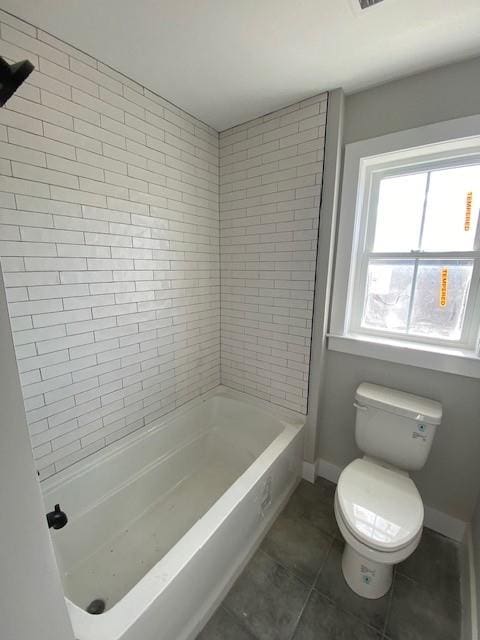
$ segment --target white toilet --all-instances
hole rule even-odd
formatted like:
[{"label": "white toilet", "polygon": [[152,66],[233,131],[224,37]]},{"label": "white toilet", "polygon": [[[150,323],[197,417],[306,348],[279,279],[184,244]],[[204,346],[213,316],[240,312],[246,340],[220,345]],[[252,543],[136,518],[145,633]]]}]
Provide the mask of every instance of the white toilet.
[{"label": "white toilet", "polygon": [[353,591],[364,597],[374,599],[382,597],[391,586],[394,565],[406,559],[416,548],[421,538],[424,514],[422,499],[408,472],[421,469],[427,460],[436,430],[442,419],[442,406],[438,402],[369,383],[362,383],[357,389],[355,397],[356,416],[355,433],[357,445],[365,455],[349,464],[340,475],[335,496],[335,514],[338,525],[346,543],[342,560],[342,569],[346,581]]}]

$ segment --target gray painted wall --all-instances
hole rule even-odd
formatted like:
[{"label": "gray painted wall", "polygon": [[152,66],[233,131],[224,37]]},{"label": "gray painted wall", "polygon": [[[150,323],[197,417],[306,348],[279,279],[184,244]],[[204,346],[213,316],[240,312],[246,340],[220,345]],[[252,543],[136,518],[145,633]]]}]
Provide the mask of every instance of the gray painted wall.
[{"label": "gray painted wall", "polygon": [[480,612],[480,497],[479,495],[475,508],[472,520],[471,527],[473,554],[473,567],[475,572],[476,604],[476,614],[475,618],[478,617],[478,612]]},{"label": "gray painted wall", "polygon": [[[54,555],[50,535],[45,521],[44,508],[35,471],[26,421],[2,279],[0,270],[0,404],[1,408],[0,423],[0,512],[2,516],[2,527],[0,555],[0,637],[4,640],[36,639],[41,640],[73,640],[73,636]],[[6,514],[14,514],[14,519],[9,518]]]},{"label": "gray painted wall", "polygon": [[326,379],[321,414],[321,428],[319,436],[319,457],[342,467],[359,455],[354,438],[354,409],[352,405],[355,389],[361,381],[365,381],[392,387],[434,399],[442,402],[444,413],[443,421],[438,430],[430,456],[424,469],[414,475],[414,479],[427,505],[463,520],[470,520],[478,490],[478,461],[480,457],[480,433],[479,428],[480,402],[479,383],[477,379],[470,378],[329,351],[327,356]]},{"label": "gray painted wall", "polygon": [[480,495],[479,497],[474,511],[471,528],[472,526],[473,559],[476,581],[477,617],[480,610]]},{"label": "gray painted wall", "polygon": [[[362,381],[383,384],[436,399],[442,402],[444,409],[444,420],[438,431],[431,455],[425,468],[414,476],[425,503],[429,506],[466,521],[471,519],[479,487],[478,464],[480,457],[480,384],[479,380],[329,351],[327,361],[319,424],[318,451],[319,457],[342,467],[359,454],[354,441],[354,413],[352,405],[354,389]],[[347,143],[439,121],[480,113],[480,57],[472,60],[433,70],[352,95],[347,97],[344,127],[344,142]]]},{"label": "gray painted wall", "polygon": [[438,68],[408,77],[348,96],[346,100],[346,107],[344,137],[345,143],[374,137],[393,132],[451,119],[480,113],[480,56],[469,60]]}]

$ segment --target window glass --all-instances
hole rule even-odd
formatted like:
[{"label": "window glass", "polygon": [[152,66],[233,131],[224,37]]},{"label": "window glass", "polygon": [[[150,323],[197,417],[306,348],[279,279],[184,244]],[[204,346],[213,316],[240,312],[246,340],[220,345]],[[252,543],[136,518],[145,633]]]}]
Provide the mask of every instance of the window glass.
[{"label": "window glass", "polygon": [[394,332],[403,332],[407,331],[408,317],[414,270],[414,261],[392,261],[376,260],[369,263],[368,268],[365,301],[362,323],[363,327],[387,330]]},{"label": "window glass", "polygon": [[384,178],[380,180],[374,243],[373,250],[377,252],[403,252],[418,249],[421,229],[425,197],[427,177],[427,172],[414,174]]},{"label": "window glass", "polygon": [[409,330],[412,334],[451,340],[459,340],[465,313],[466,302],[472,274],[473,262],[468,260],[445,261],[419,260]]},{"label": "window glass", "polygon": [[435,170],[430,173],[430,177],[421,248],[426,251],[468,251],[474,249],[479,214],[480,200],[480,165],[474,165],[440,170]]}]

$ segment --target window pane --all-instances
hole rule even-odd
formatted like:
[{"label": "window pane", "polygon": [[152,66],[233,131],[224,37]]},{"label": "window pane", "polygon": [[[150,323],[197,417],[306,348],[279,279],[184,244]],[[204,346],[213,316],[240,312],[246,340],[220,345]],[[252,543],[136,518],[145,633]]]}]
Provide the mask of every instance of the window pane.
[{"label": "window pane", "polygon": [[396,332],[405,332],[407,328],[409,306],[414,268],[414,261],[378,261],[370,261],[368,268],[366,292],[362,323],[362,327],[381,329]]},{"label": "window pane", "polygon": [[417,335],[453,340],[459,340],[461,336],[467,298],[473,267],[473,262],[467,260],[443,261],[419,260],[409,333]]},{"label": "window pane", "polygon": [[431,171],[422,243],[421,248],[427,251],[466,251],[474,249],[474,243],[478,221],[480,202],[480,165],[476,165],[435,171]]},{"label": "window pane", "polygon": [[393,251],[408,251],[419,248],[420,231],[423,212],[427,177],[427,173],[420,173],[389,178],[383,178],[380,183],[374,246],[374,251],[382,252]]}]

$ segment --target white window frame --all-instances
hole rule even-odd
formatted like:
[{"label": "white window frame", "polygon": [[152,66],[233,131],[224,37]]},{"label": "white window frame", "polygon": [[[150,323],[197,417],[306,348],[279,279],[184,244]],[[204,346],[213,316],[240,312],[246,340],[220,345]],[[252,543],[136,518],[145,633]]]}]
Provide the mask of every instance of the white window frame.
[{"label": "white window frame", "polygon": [[[453,159],[460,155],[459,163],[467,155],[480,157],[480,116],[471,116],[387,135],[346,145],[339,225],[328,345],[329,349],[474,377],[480,377],[480,359],[478,353],[478,322],[473,317],[480,318],[480,298],[478,290],[480,260],[476,259],[462,337],[459,342],[393,334],[385,331],[365,330],[360,327],[361,306],[354,292],[364,291],[366,260],[358,264],[367,242],[367,235],[375,226],[367,212],[375,209],[368,200],[372,192],[371,183],[380,170],[397,169],[421,162],[427,169],[445,161],[451,167]],[[459,259],[459,254],[479,258],[479,251],[466,252],[439,252],[434,255],[441,259]],[[432,253],[412,252],[408,257],[433,257]]]}]

